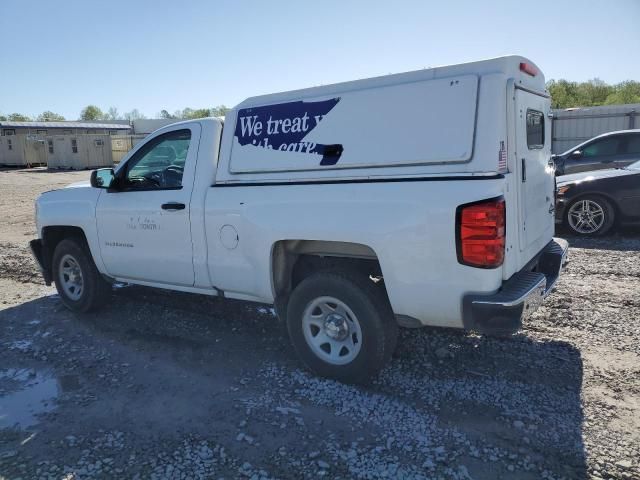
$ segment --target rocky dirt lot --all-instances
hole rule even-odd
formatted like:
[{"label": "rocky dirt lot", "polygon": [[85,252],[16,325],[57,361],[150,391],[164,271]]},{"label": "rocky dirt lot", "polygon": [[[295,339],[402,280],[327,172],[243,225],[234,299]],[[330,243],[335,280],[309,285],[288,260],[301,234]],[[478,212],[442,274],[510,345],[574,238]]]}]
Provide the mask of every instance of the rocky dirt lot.
[{"label": "rocky dirt lot", "polygon": [[638,231],[590,241],[571,238],[570,266],[557,289],[520,334],[502,340],[440,329],[405,330],[391,365],[368,387],[348,386],[317,378],[301,369],[270,306],[124,286],[114,289],[112,301],[102,313],[86,316],[73,315],[61,306],[53,288],[43,285],[25,245],[34,234],[33,202],[38,193],[88,178],[88,172],[54,173],[41,170],[0,170],[0,479],[167,478],[436,478],[481,479],[640,478],[640,235]]}]

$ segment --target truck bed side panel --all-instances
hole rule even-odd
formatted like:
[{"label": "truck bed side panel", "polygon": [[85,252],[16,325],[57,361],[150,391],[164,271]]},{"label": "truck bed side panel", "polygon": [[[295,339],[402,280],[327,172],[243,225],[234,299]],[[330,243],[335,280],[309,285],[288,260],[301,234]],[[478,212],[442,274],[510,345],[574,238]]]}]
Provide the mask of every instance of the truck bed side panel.
[{"label": "truck bed side panel", "polygon": [[[273,301],[271,262],[273,245],[280,240],[317,240],[351,242],[367,245],[375,252],[380,262],[391,302],[396,314],[408,315],[430,325],[461,327],[461,299],[463,294],[471,292],[495,292],[502,283],[502,268],[487,270],[464,266],[458,263],[456,255],[455,226],[455,208],[461,204],[503,195],[504,178],[470,180],[382,182],[368,183],[329,183],[313,185],[217,186],[208,190],[205,207],[205,220],[210,276],[215,287],[225,291],[246,295],[265,302]],[[237,231],[237,247],[228,242],[228,232]]]}]

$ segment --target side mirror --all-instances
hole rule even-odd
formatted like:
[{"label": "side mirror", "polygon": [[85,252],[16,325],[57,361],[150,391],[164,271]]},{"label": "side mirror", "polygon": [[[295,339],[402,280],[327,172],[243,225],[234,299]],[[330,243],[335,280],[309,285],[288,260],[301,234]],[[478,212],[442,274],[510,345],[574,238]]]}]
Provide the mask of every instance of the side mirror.
[{"label": "side mirror", "polygon": [[113,168],[103,168],[96,170],[92,171],[90,181],[92,187],[97,188],[101,188],[106,189],[110,188],[112,184],[115,177]]},{"label": "side mirror", "polygon": [[581,158],[582,156],[582,151],[580,150],[576,150],[570,153],[572,154],[570,156],[573,158]]}]

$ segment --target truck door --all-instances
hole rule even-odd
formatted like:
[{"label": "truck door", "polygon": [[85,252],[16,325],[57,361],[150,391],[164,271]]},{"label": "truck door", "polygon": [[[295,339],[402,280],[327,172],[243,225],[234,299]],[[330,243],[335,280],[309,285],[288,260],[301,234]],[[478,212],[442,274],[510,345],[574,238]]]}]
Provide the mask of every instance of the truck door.
[{"label": "truck door", "polygon": [[193,255],[189,213],[201,128],[198,123],[180,126],[152,137],[116,171],[116,189],[103,190],[98,201],[96,212],[99,239],[102,259],[109,275],[119,278],[187,286],[194,285]]},{"label": "truck door", "polygon": [[524,261],[527,261],[537,253],[552,239],[554,231],[555,187],[554,169],[550,150],[551,138],[551,130],[547,116],[550,108],[550,102],[548,98],[516,88],[516,120],[516,153],[518,177],[517,181],[518,189],[520,229],[519,242],[520,251]]}]

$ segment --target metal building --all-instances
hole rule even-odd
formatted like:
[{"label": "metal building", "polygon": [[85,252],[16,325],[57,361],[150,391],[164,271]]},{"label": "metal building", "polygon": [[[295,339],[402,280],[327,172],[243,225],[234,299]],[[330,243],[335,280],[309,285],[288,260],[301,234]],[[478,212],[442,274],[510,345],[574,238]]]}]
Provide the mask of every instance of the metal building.
[{"label": "metal building", "polygon": [[136,135],[147,135],[158,129],[171,124],[182,121],[181,119],[137,119],[132,121],[133,129],[133,133]]},{"label": "metal building", "polygon": [[636,128],[640,128],[640,104],[619,105],[560,109],[553,109],[552,134],[552,152],[558,154],[562,153],[584,141],[606,132]]},{"label": "metal building", "polygon": [[112,157],[114,164],[118,164],[128,152],[146,137],[143,133],[138,135],[115,135],[110,137],[111,141]]},{"label": "metal building", "polygon": [[118,163],[127,155],[129,151],[144,139],[147,135],[160,128],[182,120],[172,119],[137,119],[132,121],[132,131],[125,135],[117,135],[111,137],[112,155],[114,164]]},{"label": "metal building", "polygon": [[111,136],[128,133],[132,129],[130,125],[123,123],[65,122],[22,122],[0,121],[0,165],[15,166],[29,166],[46,164],[50,168],[64,168],[81,169],[94,168],[114,165],[111,150]]}]

